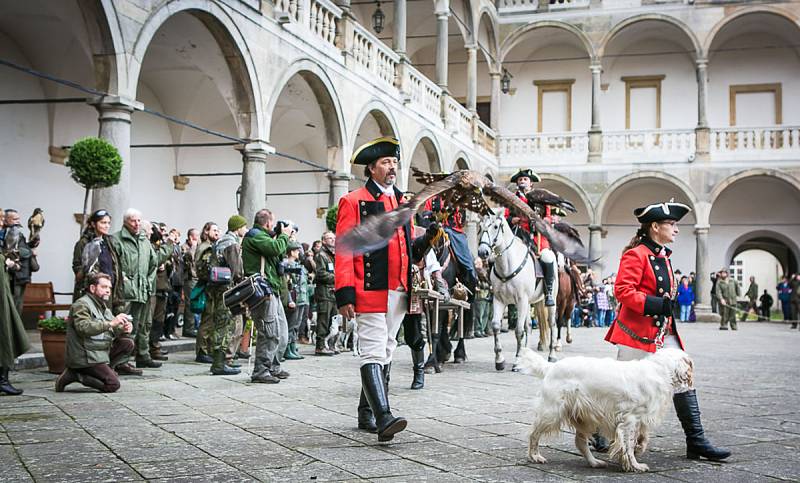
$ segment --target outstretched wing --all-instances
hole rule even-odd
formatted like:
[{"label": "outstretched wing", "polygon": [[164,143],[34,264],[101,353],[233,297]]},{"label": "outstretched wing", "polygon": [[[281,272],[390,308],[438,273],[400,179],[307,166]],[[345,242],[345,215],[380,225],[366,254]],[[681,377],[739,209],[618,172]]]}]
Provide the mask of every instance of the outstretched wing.
[{"label": "outstretched wing", "polygon": [[416,167],[412,166],[411,168],[413,177],[421,184],[428,185],[445,178],[452,175],[447,173],[430,173],[422,171]]},{"label": "outstretched wing", "polygon": [[491,183],[484,187],[484,193],[494,201],[508,208],[517,214],[521,216],[529,218],[538,233],[545,237],[549,242],[554,251],[562,253],[567,257],[579,263],[583,263],[588,262],[588,258],[584,248],[579,239],[577,241],[570,236],[554,229],[547,223],[525,202],[516,197],[512,192],[505,188],[495,184]]},{"label": "outstretched wing", "polygon": [[553,226],[555,230],[564,234],[574,239],[582,247],[584,246],[581,239],[580,240],[580,235],[576,228],[569,223],[564,221],[562,221],[554,224]]},{"label": "outstretched wing", "polygon": [[429,198],[446,192],[457,186],[455,175],[450,175],[445,178],[428,185],[411,199],[407,204],[401,206],[394,210],[365,218],[361,223],[337,239],[337,245],[353,253],[362,253],[381,248],[386,245],[394,234],[396,229],[408,223],[416,212]]},{"label": "outstretched wing", "polygon": [[557,206],[574,213],[578,211],[571,202],[548,190],[543,188],[534,188],[525,194],[529,204],[535,204]]}]

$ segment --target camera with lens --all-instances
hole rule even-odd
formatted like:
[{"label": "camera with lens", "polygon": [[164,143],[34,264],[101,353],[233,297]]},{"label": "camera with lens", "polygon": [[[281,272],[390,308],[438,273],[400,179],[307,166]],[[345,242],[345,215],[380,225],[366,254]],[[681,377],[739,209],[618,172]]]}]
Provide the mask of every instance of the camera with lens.
[{"label": "camera with lens", "polygon": [[286,227],[291,227],[295,233],[299,232],[299,228],[293,221],[289,220],[277,220],[275,227],[275,234],[280,235]]}]

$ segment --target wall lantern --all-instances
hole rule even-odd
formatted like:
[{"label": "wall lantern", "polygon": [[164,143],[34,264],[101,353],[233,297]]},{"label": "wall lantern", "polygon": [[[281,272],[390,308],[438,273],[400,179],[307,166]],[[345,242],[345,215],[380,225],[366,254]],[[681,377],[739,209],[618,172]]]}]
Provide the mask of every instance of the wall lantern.
[{"label": "wall lantern", "polygon": [[504,94],[508,94],[511,88],[511,81],[512,77],[508,71],[504,67],[503,74],[501,78],[501,90]]},{"label": "wall lantern", "polygon": [[381,9],[380,5],[380,1],[377,2],[377,7],[375,11],[372,16],[372,23],[373,29],[377,34],[381,33],[384,27],[385,15]]}]

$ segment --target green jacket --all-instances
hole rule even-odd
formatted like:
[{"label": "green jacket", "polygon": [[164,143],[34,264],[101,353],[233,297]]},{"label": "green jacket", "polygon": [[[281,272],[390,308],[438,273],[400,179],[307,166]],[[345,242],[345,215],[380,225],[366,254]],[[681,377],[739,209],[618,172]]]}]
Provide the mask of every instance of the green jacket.
[{"label": "green jacket", "polygon": [[123,227],[120,231],[114,234],[112,238],[113,242],[112,247],[116,252],[122,279],[122,289],[119,301],[115,299],[114,304],[132,302],[146,303],[154,288],[155,280],[155,273],[158,266],[156,253],[142,231],[136,237]]},{"label": "green jacket", "polygon": [[110,364],[109,353],[112,342],[122,331],[120,326],[114,329],[110,327],[110,322],[114,317],[109,307],[99,299],[90,294],[86,294],[72,304],[67,324],[66,347],[66,366],[73,369],[84,368],[99,364]]},{"label": "green jacket", "polygon": [[717,280],[716,291],[715,293],[718,299],[731,306],[735,307],[736,305],[737,298],[740,294],[740,290],[738,282],[730,276],[724,280],[720,279]]},{"label": "green jacket", "polygon": [[264,273],[265,277],[275,292],[279,291],[281,286],[281,280],[277,272],[277,267],[285,253],[289,242],[289,237],[283,233],[274,238],[270,237],[269,233],[263,227],[257,226],[249,230],[245,236],[242,245],[242,255],[245,275],[249,276],[260,272],[261,268],[261,258],[265,258],[264,269]]},{"label": "green jacket", "polygon": [[[155,255],[156,264],[149,274],[149,280],[150,284],[149,291],[149,295],[155,294],[157,290],[158,280],[158,268],[167,263],[171,258],[174,245],[170,240],[165,240],[159,244],[150,244]],[[164,279],[167,283],[166,290],[170,289],[168,282],[168,277],[167,273],[164,273],[165,278]],[[168,267],[165,266],[162,272],[166,272]]]},{"label": "green jacket", "polygon": [[327,247],[323,246],[314,258],[315,266],[315,284],[316,282],[315,296],[318,301],[335,301],[334,288],[334,271],[335,255],[329,251]]},{"label": "green jacket", "polygon": [[746,293],[746,295],[750,302],[754,302],[758,300],[759,296],[759,289],[757,283],[754,282],[750,283],[750,284]]}]

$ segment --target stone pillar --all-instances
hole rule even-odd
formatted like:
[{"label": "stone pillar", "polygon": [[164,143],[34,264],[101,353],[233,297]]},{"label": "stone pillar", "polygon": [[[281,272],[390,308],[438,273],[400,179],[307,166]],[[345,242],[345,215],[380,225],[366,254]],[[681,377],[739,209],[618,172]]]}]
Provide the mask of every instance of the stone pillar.
[{"label": "stone pillar", "polygon": [[601,225],[591,224],[588,227],[590,233],[589,240],[589,252],[590,268],[594,271],[601,269],[600,265],[602,253],[602,233],[603,229]]},{"label": "stone pillar", "polygon": [[405,57],[406,53],[407,23],[407,17],[406,0],[394,0],[394,14],[393,25],[394,29],[393,34],[393,50],[402,57]]},{"label": "stone pillar", "polygon": [[474,258],[477,257],[479,226],[479,216],[471,211],[466,211],[466,218],[464,226],[464,232],[468,242],[468,247]]},{"label": "stone pillar", "polygon": [[600,106],[601,78],[602,66],[598,63],[593,63],[590,67],[592,78],[591,91],[592,95],[591,124],[589,131],[588,162],[600,162],[602,158],[602,133],[600,123]]},{"label": "stone pillar", "polygon": [[446,91],[448,82],[448,49],[449,45],[448,32],[449,12],[436,12],[437,26],[437,32],[436,55],[435,59],[436,81],[437,85]]},{"label": "stone pillar", "polygon": [[710,299],[710,292],[711,286],[708,255],[708,241],[709,225],[696,225],[694,231],[696,238],[696,256],[695,279],[695,312],[697,321],[712,322],[719,322],[720,318],[718,314],[714,314],[711,310]]},{"label": "stone pillar", "polygon": [[466,106],[469,111],[473,113],[477,112],[477,45],[466,46],[467,54],[467,93]]},{"label": "stone pillar", "polygon": [[707,59],[697,59],[696,64],[696,70],[698,97],[697,96],[698,108],[698,123],[696,129],[696,159],[700,161],[709,161],[710,139],[710,132],[707,119],[707,92],[708,88],[707,69]]},{"label": "stone pillar", "polygon": [[115,96],[104,96],[91,99],[87,102],[98,110],[99,130],[98,136],[116,147],[123,161],[119,184],[112,187],[94,190],[92,194],[92,210],[105,209],[111,213],[115,231],[121,226],[124,212],[130,207],[131,177],[131,150],[130,145],[131,117],[134,110],[143,108],[142,104],[133,100]]},{"label": "stone pillar", "polygon": [[498,132],[501,91],[501,73],[497,72],[490,73],[491,81],[490,115],[490,127]]},{"label": "stone pillar", "polygon": [[245,145],[241,149],[243,161],[243,167],[239,213],[247,220],[249,224],[253,223],[255,213],[266,206],[266,164],[268,155],[275,152],[275,148],[263,141],[255,141]]},{"label": "stone pillar", "polygon": [[330,182],[329,197],[329,206],[338,205],[339,199],[349,192],[349,183],[352,178],[351,174],[343,172],[333,172],[328,174]]}]

